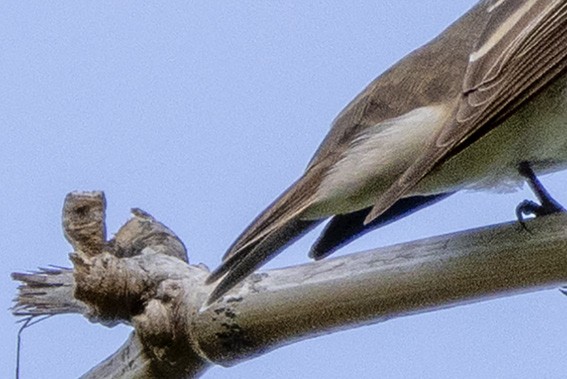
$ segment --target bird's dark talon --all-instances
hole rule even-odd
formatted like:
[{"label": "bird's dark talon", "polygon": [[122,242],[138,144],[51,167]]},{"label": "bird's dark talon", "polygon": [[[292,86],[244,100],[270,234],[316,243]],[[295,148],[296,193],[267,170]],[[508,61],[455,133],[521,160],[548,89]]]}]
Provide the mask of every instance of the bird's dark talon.
[{"label": "bird's dark talon", "polygon": [[531,200],[523,200],[516,208],[516,216],[519,223],[522,229],[529,232],[529,230],[526,225],[524,216],[535,215],[539,213],[538,209],[542,206]]}]

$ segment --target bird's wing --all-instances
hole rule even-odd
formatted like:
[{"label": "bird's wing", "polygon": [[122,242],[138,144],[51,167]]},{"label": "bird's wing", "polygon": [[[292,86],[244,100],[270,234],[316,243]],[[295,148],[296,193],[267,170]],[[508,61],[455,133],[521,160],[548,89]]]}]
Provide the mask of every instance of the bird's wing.
[{"label": "bird's wing", "polygon": [[408,192],[437,165],[450,157],[452,153],[488,131],[515,111],[527,100],[559,76],[567,67],[567,0],[495,0],[486,5],[486,11],[490,13],[488,21],[470,57],[463,83],[462,92],[452,120],[442,128],[440,134],[415,163],[383,194],[377,200],[364,223],[369,223],[385,211]]}]

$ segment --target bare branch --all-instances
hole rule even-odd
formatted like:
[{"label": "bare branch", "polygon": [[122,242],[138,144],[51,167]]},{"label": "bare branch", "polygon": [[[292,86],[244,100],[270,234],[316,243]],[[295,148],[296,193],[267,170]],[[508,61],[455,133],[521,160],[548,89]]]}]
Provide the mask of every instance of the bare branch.
[{"label": "bare branch", "polygon": [[74,298],[73,294],[74,290],[74,284],[73,273],[71,269],[65,268],[51,267],[53,268],[41,268],[39,271],[27,273],[12,273],[12,279],[24,283],[18,287],[19,293],[16,304],[12,310],[15,316],[31,317],[47,315],[52,315],[70,313],[78,313],[82,314],[86,313],[87,309],[86,305]]},{"label": "bare branch", "polygon": [[561,214],[529,221],[529,231],[522,230],[516,222],[498,225],[411,242],[314,263],[256,274],[218,303],[201,312],[194,324],[193,333],[206,357],[217,364],[231,365],[293,342],[338,330],[375,323],[396,317],[440,309],[503,296],[557,287],[567,282],[567,215]]},{"label": "bare branch", "polygon": [[210,365],[199,359],[194,359],[186,366],[181,368],[186,372],[176,372],[175,368],[151,358],[151,356],[145,353],[143,344],[134,331],[124,344],[120,347],[118,351],[82,376],[81,379],[122,378],[196,378],[201,376]]},{"label": "bare branch", "polygon": [[[250,359],[284,345],[338,330],[375,323],[395,317],[440,309],[496,297],[560,286],[567,281],[567,215],[563,214],[532,220],[527,223],[528,231],[521,229],[517,223],[510,223],[436,237],[289,268],[254,274],[216,303],[205,308],[204,304],[212,288],[203,284],[209,272],[204,266],[187,264],[185,248],[175,234],[142,210],[133,210],[134,217],[123,226],[112,241],[101,241],[104,219],[82,214],[80,219],[90,228],[92,237],[79,227],[65,232],[76,250],[71,256],[74,266],[74,281],[67,270],[52,273],[14,274],[14,279],[25,281],[13,313],[19,315],[60,313],[53,310],[65,309],[80,312],[91,319],[108,324],[123,322],[131,324],[136,332],[121,349],[87,374],[85,378],[103,377],[124,378],[194,378],[204,373],[212,363],[228,366]],[[81,202],[95,202],[88,208],[104,215],[103,197],[95,193],[69,195],[82,197]],[[65,213],[85,210],[81,207],[67,206]]]}]

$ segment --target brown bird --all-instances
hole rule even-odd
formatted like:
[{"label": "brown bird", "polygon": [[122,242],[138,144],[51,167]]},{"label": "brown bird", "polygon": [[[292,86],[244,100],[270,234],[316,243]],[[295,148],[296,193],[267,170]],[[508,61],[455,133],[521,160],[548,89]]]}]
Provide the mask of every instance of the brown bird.
[{"label": "brown bird", "polygon": [[[464,189],[491,189],[519,184],[525,176],[533,187],[539,187],[535,175],[567,168],[567,0],[483,0],[429,43],[408,55],[376,79],[341,112],[302,176],[253,221],[228,250],[222,263],[208,278],[209,283],[220,280],[209,299],[209,305],[296,239],[325,219],[333,217],[309,253],[312,258],[319,259],[329,255],[339,247],[369,230],[393,221]],[[542,204],[523,203],[518,213],[545,214],[563,209],[541,190],[536,192]]]}]

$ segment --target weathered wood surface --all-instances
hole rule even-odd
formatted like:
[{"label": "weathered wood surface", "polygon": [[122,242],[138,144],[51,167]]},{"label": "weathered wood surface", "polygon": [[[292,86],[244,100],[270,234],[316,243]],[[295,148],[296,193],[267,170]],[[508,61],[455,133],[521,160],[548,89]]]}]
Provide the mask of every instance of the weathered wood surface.
[{"label": "weathered wood surface", "polygon": [[203,306],[212,288],[203,284],[209,270],[201,265],[189,265],[184,245],[172,231],[143,211],[134,208],[132,217],[110,241],[106,241],[104,218],[105,201],[102,192],[68,194],[64,207],[63,222],[65,235],[76,251],[70,255],[74,270],[53,268],[33,273],[13,275],[14,279],[23,282],[13,312],[20,317],[74,312],[82,314],[92,321],[108,325],[128,322],[136,331],[115,354],[85,374],[85,378],[107,377],[118,378],[192,378],[200,376],[213,364],[228,366],[250,359],[284,345],[338,330],[375,323],[392,318],[525,292],[558,287],[567,281],[567,215],[562,214],[528,221],[528,232],[514,222],[446,235],[278,270],[255,273],[218,302],[208,307]]}]

